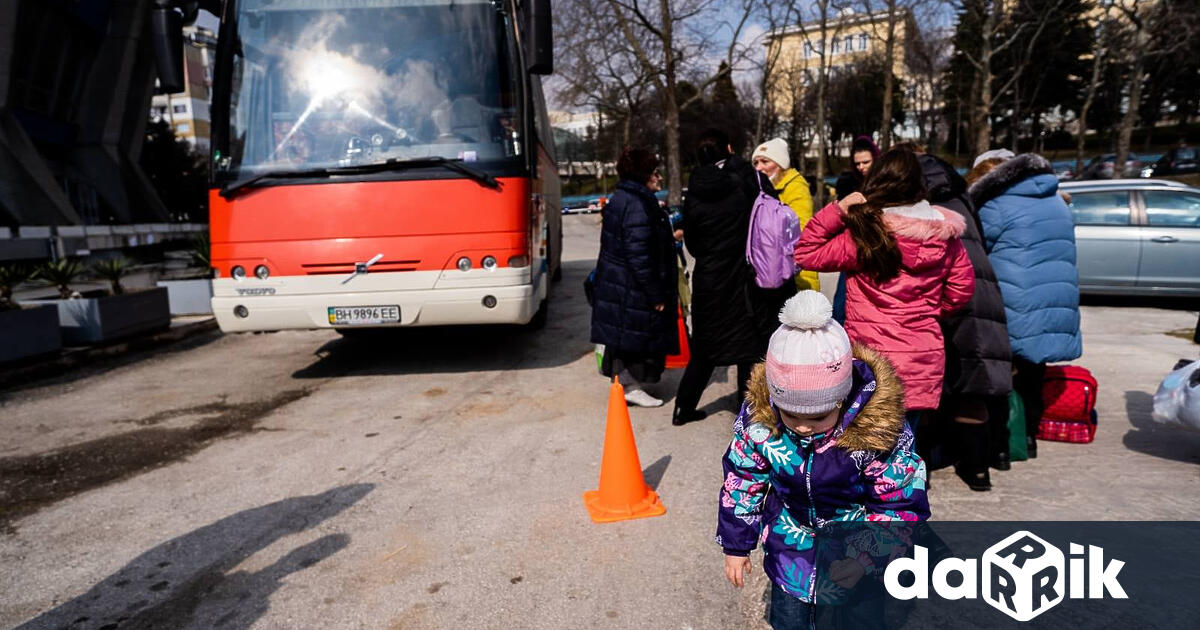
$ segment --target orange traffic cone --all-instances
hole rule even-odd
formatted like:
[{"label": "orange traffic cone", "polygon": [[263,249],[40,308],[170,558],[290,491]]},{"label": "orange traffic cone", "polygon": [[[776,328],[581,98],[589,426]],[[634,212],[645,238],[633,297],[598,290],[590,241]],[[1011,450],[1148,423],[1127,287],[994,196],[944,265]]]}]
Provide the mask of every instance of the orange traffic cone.
[{"label": "orange traffic cone", "polygon": [[664,515],[666,510],[656,493],[646,485],[642,472],[623,388],[615,376],[610,390],[602,464],[598,490],[585,492],[582,496],[593,522],[609,522]]},{"label": "orange traffic cone", "polygon": [[679,353],[667,356],[665,363],[665,367],[669,369],[682,368],[686,367],[690,359],[690,349],[688,339],[688,333],[685,319],[683,315],[681,306],[678,311],[678,323]]}]

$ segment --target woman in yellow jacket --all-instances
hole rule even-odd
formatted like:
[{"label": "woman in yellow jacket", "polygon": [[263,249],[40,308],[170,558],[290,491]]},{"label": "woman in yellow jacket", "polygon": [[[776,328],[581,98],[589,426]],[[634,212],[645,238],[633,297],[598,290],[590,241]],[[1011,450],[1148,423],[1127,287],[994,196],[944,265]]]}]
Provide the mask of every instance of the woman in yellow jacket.
[{"label": "woman in yellow jacket", "polygon": [[[769,177],[779,194],[779,199],[796,213],[802,230],[813,216],[813,204],[808,183],[800,173],[791,167],[787,142],[781,138],[775,138],[758,145],[752,156],[752,163],[755,168]],[[819,290],[818,272],[805,270],[796,275],[795,279],[798,290]]]}]

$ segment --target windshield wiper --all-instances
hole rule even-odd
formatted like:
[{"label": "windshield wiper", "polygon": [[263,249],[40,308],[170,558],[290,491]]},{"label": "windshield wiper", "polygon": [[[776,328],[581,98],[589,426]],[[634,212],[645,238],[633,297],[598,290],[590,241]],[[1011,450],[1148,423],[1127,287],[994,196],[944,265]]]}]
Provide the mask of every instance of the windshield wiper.
[{"label": "windshield wiper", "polygon": [[226,199],[231,199],[246,190],[259,186],[265,180],[279,179],[326,178],[337,175],[365,174],[425,167],[426,166],[441,166],[467,176],[481,185],[498,190],[502,187],[500,182],[490,175],[478,169],[467,166],[460,160],[435,156],[431,157],[404,159],[391,159],[381,162],[357,165],[290,171],[269,171],[256,174],[230,183],[221,189],[219,194]]}]

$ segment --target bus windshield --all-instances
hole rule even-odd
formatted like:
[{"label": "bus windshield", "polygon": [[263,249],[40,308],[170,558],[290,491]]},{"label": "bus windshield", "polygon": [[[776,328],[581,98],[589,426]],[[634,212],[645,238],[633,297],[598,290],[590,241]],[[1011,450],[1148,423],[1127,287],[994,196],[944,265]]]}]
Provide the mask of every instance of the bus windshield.
[{"label": "bus windshield", "polygon": [[213,155],[217,178],[228,179],[253,176],[257,173],[314,169],[430,157],[461,160],[492,172],[521,161],[520,103],[510,19],[490,0],[239,0],[234,28],[222,28],[222,34],[237,38],[227,49],[233,54],[228,115],[215,118],[228,120],[226,155]]}]

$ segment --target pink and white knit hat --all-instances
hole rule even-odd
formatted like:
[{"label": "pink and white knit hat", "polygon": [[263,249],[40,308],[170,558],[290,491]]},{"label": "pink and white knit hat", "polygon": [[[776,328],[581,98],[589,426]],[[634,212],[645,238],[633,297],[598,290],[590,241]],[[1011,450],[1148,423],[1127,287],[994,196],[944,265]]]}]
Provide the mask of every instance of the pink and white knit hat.
[{"label": "pink and white knit hat", "polygon": [[831,412],[849,393],[852,383],[852,352],[849,339],[842,326],[832,319],[832,306],[826,297],[817,291],[806,290],[798,293],[786,302],[779,316],[782,324],[771,337],[766,357],[766,377],[772,400],[779,409],[798,414],[813,415]]}]

